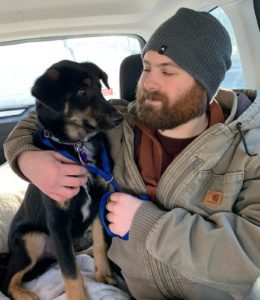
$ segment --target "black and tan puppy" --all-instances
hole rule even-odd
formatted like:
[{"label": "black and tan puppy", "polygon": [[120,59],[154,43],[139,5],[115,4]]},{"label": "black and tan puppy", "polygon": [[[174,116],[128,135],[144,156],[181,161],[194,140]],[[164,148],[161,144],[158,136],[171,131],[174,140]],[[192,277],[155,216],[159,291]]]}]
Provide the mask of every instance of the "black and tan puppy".
[{"label": "black and tan puppy", "polygon": [[[21,284],[25,275],[42,262],[49,260],[57,259],[59,263],[64,280],[67,298],[71,300],[79,300],[88,298],[81,275],[76,265],[73,247],[73,241],[83,235],[88,226],[92,223],[93,243],[93,251],[95,263],[97,280],[109,283],[115,283],[111,272],[106,254],[107,247],[104,236],[103,229],[98,219],[99,199],[108,189],[108,184],[98,176],[90,173],[86,186],[82,187],[78,195],[64,202],[57,202],[49,198],[33,185],[29,185],[25,198],[12,223],[9,235],[9,247],[11,254],[4,285],[5,292],[13,299],[39,299],[36,295],[23,288]],[[78,63],[70,61],[62,61],[53,65],[40,77],[36,81],[31,93],[36,97],[36,108],[37,116],[41,125],[47,132],[56,148],[66,151],[77,158],[79,146],[88,164],[95,165],[101,168],[101,142],[104,138],[102,131],[111,129],[122,121],[122,115],[111,105],[105,100],[101,93],[101,79],[108,88],[107,75],[100,68],[91,63]],[[38,146],[45,149],[38,134],[34,140]]]}]

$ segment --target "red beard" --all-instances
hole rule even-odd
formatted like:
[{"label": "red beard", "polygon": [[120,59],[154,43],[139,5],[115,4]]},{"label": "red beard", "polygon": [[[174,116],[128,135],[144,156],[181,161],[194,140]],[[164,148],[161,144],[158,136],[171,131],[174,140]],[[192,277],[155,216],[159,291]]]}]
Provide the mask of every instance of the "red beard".
[{"label": "red beard", "polygon": [[[138,117],[143,124],[149,128],[156,130],[159,129],[163,130],[172,129],[184,124],[193,119],[202,116],[206,112],[207,104],[207,96],[205,91],[198,82],[179,97],[177,98],[173,97],[169,98],[166,94],[158,92],[150,92],[145,89],[138,86],[136,94],[137,104],[137,113]],[[148,103],[144,103],[146,99],[153,99],[158,100],[162,102],[160,106],[154,106]]]}]

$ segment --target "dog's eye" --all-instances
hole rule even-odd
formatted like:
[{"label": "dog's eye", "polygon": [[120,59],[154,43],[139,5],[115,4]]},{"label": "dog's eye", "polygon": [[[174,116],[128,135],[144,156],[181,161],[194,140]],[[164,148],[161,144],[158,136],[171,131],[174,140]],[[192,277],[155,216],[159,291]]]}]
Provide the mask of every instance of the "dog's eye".
[{"label": "dog's eye", "polygon": [[78,96],[82,96],[82,97],[87,95],[87,88],[86,87],[82,87],[77,93]]}]

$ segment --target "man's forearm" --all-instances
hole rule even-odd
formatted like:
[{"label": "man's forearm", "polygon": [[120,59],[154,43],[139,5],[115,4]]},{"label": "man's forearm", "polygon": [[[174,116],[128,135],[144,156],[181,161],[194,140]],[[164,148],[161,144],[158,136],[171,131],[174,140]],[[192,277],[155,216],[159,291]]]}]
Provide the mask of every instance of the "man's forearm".
[{"label": "man's forearm", "polygon": [[29,150],[38,150],[33,144],[33,133],[37,131],[39,127],[38,121],[36,115],[32,113],[17,123],[17,124],[13,130],[9,135],[6,140],[3,146],[4,148],[5,156],[12,169],[21,177],[25,178],[19,169],[17,163],[17,159],[20,154],[24,151]]}]

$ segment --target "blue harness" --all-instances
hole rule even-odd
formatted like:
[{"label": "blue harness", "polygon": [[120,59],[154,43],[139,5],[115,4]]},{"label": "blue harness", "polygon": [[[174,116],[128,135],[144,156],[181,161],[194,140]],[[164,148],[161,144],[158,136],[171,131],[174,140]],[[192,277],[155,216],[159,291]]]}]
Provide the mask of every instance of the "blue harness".
[{"label": "blue harness", "polygon": [[[64,150],[56,149],[51,140],[51,139],[44,129],[41,129],[39,135],[41,142],[50,149],[51,149],[61,154],[67,158],[78,163],[79,163],[89,171],[103,178],[108,184],[112,185],[114,192],[120,192],[114,179],[110,168],[108,156],[103,143],[101,145],[101,149],[102,164],[103,170],[102,170],[95,166],[87,163],[87,154],[82,146],[82,143],[74,144],[74,148],[78,154],[79,160],[78,160],[68,152]],[[106,209],[106,205],[110,197],[113,192],[106,192],[102,197],[100,201],[100,206],[99,210],[101,222],[107,233],[111,237],[119,237],[124,240],[129,240],[129,233],[127,233],[122,237],[115,234],[110,230],[108,226],[108,222],[105,216],[107,211]],[[144,201],[150,200],[148,195],[144,194],[137,197]]]}]

